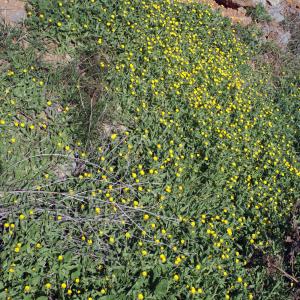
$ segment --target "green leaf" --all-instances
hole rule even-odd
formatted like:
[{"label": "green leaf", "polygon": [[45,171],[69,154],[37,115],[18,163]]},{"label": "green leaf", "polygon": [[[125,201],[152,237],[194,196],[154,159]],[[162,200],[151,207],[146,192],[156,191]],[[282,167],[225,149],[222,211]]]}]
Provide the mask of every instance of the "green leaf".
[{"label": "green leaf", "polygon": [[153,270],[153,281],[157,280],[156,279],[161,277],[162,268],[160,266],[156,266]]},{"label": "green leaf", "polygon": [[99,299],[103,300],[113,300],[116,298],[114,296],[108,295],[106,296],[104,296]]},{"label": "green leaf", "polygon": [[74,279],[80,277],[80,270],[77,270],[71,273],[71,278]]},{"label": "green leaf", "polygon": [[163,297],[161,296],[165,295],[168,289],[168,280],[164,279],[162,279],[157,285],[154,292],[156,296]]}]

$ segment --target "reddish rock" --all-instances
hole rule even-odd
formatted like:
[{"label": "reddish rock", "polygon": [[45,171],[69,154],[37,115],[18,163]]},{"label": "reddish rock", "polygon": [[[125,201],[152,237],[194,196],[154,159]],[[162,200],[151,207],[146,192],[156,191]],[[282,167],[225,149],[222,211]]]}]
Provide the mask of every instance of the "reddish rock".
[{"label": "reddish rock", "polygon": [[250,24],[252,21],[251,17],[247,16],[246,15],[246,11],[243,9],[238,9],[226,8],[221,10],[221,14],[225,17],[227,17],[231,19],[233,23],[238,23],[245,26]]},{"label": "reddish rock", "polygon": [[[264,5],[266,4],[266,0],[218,0],[218,2],[226,7],[230,8],[247,7],[254,7],[260,3]],[[275,0],[270,0],[273,1],[277,1]]]},{"label": "reddish rock", "polygon": [[237,7],[237,9],[235,9],[228,7],[228,8],[223,6],[223,5],[218,4],[216,1],[212,0],[179,0],[178,2],[186,3],[191,2],[196,2],[203,3],[208,5],[213,9],[217,10],[218,9],[224,17],[227,17],[232,20],[233,23],[238,23],[245,26],[250,24],[252,21],[251,17],[247,16],[246,15],[246,10],[241,7]]},{"label": "reddish rock", "polygon": [[300,8],[300,0],[287,0],[287,2],[291,7]]}]

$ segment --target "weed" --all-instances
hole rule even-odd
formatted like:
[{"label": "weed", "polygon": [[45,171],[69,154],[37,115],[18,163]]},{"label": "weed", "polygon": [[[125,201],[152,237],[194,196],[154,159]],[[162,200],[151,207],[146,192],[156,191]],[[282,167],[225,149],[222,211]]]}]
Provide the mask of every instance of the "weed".
[{"label": "weed", "polygon": [[254,8],[250,7],[247,9],[247,13],[254,21],[259,22],[269,22],[271,21],[271,17],[266,10],[263,4],[259,3]]},{"label": "weed", "polygon": [[[286,222],[299,195],[299,158],[295,146],[298,131],[296,122],[285,115],[299,112],[299,88],[292,83],[278,100],[267,71],[254,70],[248,64],[252,51],[237,36],[229,21],[200,4],[182,4],[171,1],[57,1],[31,1],[29,6],[27,26],[31,36],[41,40],[47,38],[55,41],[62,51],[74,56],[76,60],[68,65],[54,68],[34,59],[34,49],[21,52],[18,47],[10,48],[10,41],[16,33],[7,33],[2,29],[5,38],[2,57],[10,66],[1,76],[1,148],[2,174],[1,209],[2,237],[0,293],[2,298],[47,299],[188,299],[192,298],[221,299],[282,298],[289,293],[285,279],[276,273],[269,274],[263,266],[249,267],[251,259],[258,252],[274,257],[282,250],[284,233],[288,226]],[[289,107],[288,112],[282,109],[283,100]],[[102,130],[106,122],[109,128],[105,134]]]}]

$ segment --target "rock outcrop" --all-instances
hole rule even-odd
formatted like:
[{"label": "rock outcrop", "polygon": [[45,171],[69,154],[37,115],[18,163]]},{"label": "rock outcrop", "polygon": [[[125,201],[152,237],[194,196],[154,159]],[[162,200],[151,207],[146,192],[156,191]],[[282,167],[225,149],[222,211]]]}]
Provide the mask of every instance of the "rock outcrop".
[{"label": "rock outcrop", "polygon": [[26,16],[25,4],[23,1],[13,0],[0,0],[0,18],[3,19],[4,23],[11,25],[15,25],[23,22]]}]

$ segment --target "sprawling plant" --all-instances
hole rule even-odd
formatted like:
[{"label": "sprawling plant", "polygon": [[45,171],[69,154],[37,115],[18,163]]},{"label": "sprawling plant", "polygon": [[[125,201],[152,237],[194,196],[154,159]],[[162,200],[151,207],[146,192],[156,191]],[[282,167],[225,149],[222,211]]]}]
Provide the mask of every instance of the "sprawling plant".
[{"label": "sprawling plant", "polygon": [[[181,4],[173,1],[103,0],[79,1],[32,1],[30,2],[28,23],[33,34],[54,39],[77,54],[97,52],[98,73],[103,87],[98,100],[116,106],[122,126],[112,126],[108,137],[99,131],[84,144],[76,135],[74,120],[80,106],[79,86],[75,79],[66,87],[56,88],[64,83],[56,80],[57,72],[50,73],[41,66],[24,66],[23,62],[13,62],[7,72],[1,75],[2,112],[1,121],[1,183],[1,213],[2,227],[0,289],[3,296],[12,299],[196,299],[258,299],[270,293],[276,298],[285,284],[267,276],[257,258],[273,254],[280,250],[287,220],[299,195],[300,166],[295,148],[297,129],[295,122],[284,114],[266,79],[249,66],[249,50],[236,36],[229,21],[201,4]],[[299,89],[292,84],[283,97],[293,104],[291,114],[299,113]]]}]

